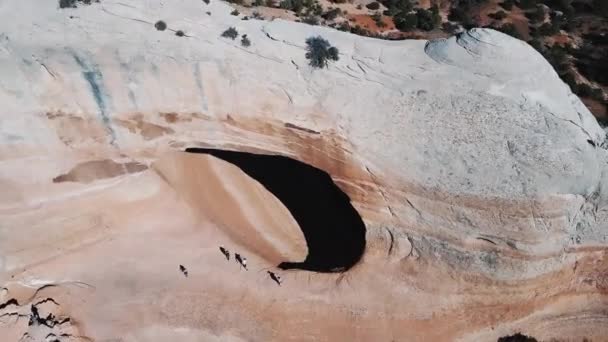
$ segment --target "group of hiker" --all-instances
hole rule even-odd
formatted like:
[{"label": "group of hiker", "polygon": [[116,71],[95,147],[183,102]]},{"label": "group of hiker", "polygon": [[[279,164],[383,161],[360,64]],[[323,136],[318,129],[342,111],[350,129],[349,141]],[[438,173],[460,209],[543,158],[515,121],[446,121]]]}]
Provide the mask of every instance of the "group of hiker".
[{"label": "group of hiker", "polygon": [[[239,265],[246,270],[248,270],[247,265],[247,258],[243,256],[238,253],[234,253],[234,258]],[[277,285],[281,286],[282,280],[280,276],[276,273],[268,270],[266,271],[269,276]],[[230,259],[230,251],[223,246],[219,246],[220,251],[229,262]],[[188,277],[188,271],[183,265],[179,265],[179,269],[185,277]]]}]

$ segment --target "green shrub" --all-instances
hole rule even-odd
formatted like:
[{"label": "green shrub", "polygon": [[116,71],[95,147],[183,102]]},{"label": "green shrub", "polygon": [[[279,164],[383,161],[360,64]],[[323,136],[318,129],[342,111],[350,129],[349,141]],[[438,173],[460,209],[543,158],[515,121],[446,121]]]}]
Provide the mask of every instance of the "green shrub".
[{"label": "green shrub", "polygon": [[238,10],[236,9],[234,9],[230,14],[234,16],[238,16],[240,14]]},{"label": "green shrub", "polygon": [[521,39],[521,37],[515,26],[511,23],[506,23],[496,29],[515,38],[520,39]]},{"label": "green shrub", "polygon": [[422,30],[426,31],[430,31],[434,29],[435,27],[435,23],[431,12],[427,10],[423,9],[419,9],[416,11],[417,23],[417,27]]},{"label": "green shrub", "polygon": [[89,5],[94,2],[98,2],[101,0],[59,0],[59,6],[61,9],[68,8],[75,8],[77,7],[77,3],[80,3],[85,5]]},{"label": "green shrub", "polygon": [[333,20],[342,14],[342,12],[340,8],[329,8],[327,12],[323,13],[322,16],[325,20]]},{"label": "green shrub", "polygon": [[593,88],[589,85],[585,83],[578,83],[577,86],[578,86],[577,93],[580,97],[590,97],[592,94]]},{"label": "green shrub", "polygon": [[76,8],[76,0],[60,0],[59,3],[59,7],[62,8]]},{"label": "green shrub", "polygon": [[371,10],[378,10],[380,8],[380,4],[378,2],[374,1],[375,2],[372,2],[366,5],[366,9],[367,8]]},{"label": "green shrub", "polygon": [[334,47],[326,40],[320,36],[310,37],[306,39],[307,51],[305,57],[309,60],[309,64],[313,67],[318,68],[328,67],[328,61],[337,61],[339,58],[339,53],[338,49]]},{"label": "green shrub", "polygon": [[509,11],[511,10],[514,4],[514,0],[504,0],[504,1],[500,3],[500,6],[506,10]]},{"label": "green shrub", "polygon": [[555,34],[559,31],[555,30],[554,26],[548,23],[544,23],[539,27],[538,31],[539,35],[544,36],[550,36]]},{"label": "green shrub", "polygon": [[251,43],[246,34],[244,34],[241,39],[241,45],[245,47],[249,47],[251,44]]},{"label": "green shrub", "polygon": [[398,14],[402,14],[404,15],[413,10],[413,6],[410,0],[384,0],[380,2],[387,8],[384,14],[390,16],[394,16]]},{"label": "green shrub", "polygon": [[502,20],[507,17],[507,15],[505,11],[500,10],[500,11],[493,13],[489,14],[488,16],[494,19],[498,20]]},{"label": "green shrub", "polygon": [[181,30],[177,30],[175,33],[176,36],[180,37],[184,37],[185,35],[185,33]]},{"label": "green shrub", "polygon": [[401,31],[409,31],[413,30],[417,27],[418,23],[417,15],[413,13],[409,13],[407,14],[399,14],[397,15],[393,18],[396,28],[400,30]]},{"label": "green shrub", "polygon": [[238,36],[238,32],[234,27],[230,27],[221,34],[221,36],[225,38],[229,38],[233,40],[237,38]]},{"label": "green shrub", "polygon": [[519,7],[521,7],[523,9],[530,9],[535,7],[536,5],[536,0],[519,0]]},{"label": "green shrub", "polygon": [[592,5],[595,12],[606,18],[608,18],[608,1],[604,0],[593,0]]},{"label": "green shrub", "polygon": [[437,4],[433,4],[435,5],[431,6],[430,10],[432,17],[433,22],[435,27],[439,27],[441,25],[442,19],[441,15],[440,14],[439,6]]},{"label": "green shrub", "polygon": [[308,15],[304,17],[303,17],[301,21],[303,23],[305,23],[311,25],[318,25],[319,23],[319,18],[313,15]]},{"label": "green shrub", "polygon": [[531,12],[529,12],[525,13],[525,16],[530,19],[531,23],[536,23],[544,21],[545,17],[545,12],[543,8],[544,7],[538,6],[540,7],[536,7],[536,9]]},{"label": "green shrub", "polygon": [[167,27],[166,23],[164,21],[160,20],[156,22],[154,26],[158,31],[164,31]]}]

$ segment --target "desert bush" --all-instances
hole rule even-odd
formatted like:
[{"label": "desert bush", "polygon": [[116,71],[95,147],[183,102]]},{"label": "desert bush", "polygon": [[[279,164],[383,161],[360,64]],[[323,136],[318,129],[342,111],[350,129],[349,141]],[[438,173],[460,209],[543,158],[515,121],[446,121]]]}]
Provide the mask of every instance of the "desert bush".
[{"label": "desert bush", "polygon": [[62,8],[76,8],[76,0],[60,0],[59,3],[59,7]]},{"label": "desert bush", "polygon": [[494,13],[488,14],[488,16],[494,19],[498,20],[502,20],[507,17],[507,15],[505,11],[500,10],[500,11]]},{"label": "desert bush", "polygon": [[599,14],[606,18],[608,18],[608,1],[604,0],[593,0],[592,5],[594,10]]},{"label": "desert bush", "polygon": [[342,12],[340,8],[329,8],[327,12],[323,13],[322,16],[325,20],[333,20],[342,14]]},{"label": "desert bush", "polygon": [[230,14],[234,16],[237,16],[241,13],[236,9],[234,9]]},{"label": "desert bush", "polygon": [[417,23],[417,27],[422,30],[426,31],[430,31],[434,29],[435,27],[435,23],[431,12],[427,10],[423,9],[419,9],[416,11]]},{"label": "desert bush", "polygon": [[319,19],[317,16],[311,15],[306,15],[306,16],[302,18],[301,22],[304,23],[311,25],[318,25],[319,23]]},{"label": "desert bush", "polygon": [[548,23],[543,23],[538,29],[538,34],[542,36],[550,36],[557,33],[559,31],[555,30],[554,26]]},{"label": "desert bush", "polygon": [[339,58],[339,53],[338,49],[334,47],[325,39],[320,36],[310,37],[306,39],[307,51],[305,56],[309,61],[309,63],[312,67],[319,68],[327,67],[329,61],[337,61]]},{"label": "desert bush", "polygon": [[536,7],[536,9],[530,12],[528,12],[524,15],[533,23],[536,23],[544,21],[545,17],[545,12],[543,8],[544,7],[538,6],[540,7]]},{"label": "desert bush", "polygon": [[279,7],[285,9],[293,11],[297,13],[299,13],[304,7],[303,1],[301,0],[283,0],[282,2],[281,0]]},{"label": "desert bush", "polygon": [[89,5],[94,2],[99,2],[99,0],[59,0],[59,6],[61,9],[68,8],[75,8],[77,7],[77,3],[80,3],[85,5]]},{"label": "desert bush", "polygon": [[238,32],[234,27],[230,27],[222,33],[221,36],[225,38],[229,38],[233,40],[237,38],[238,36]]},{"label": "desert bush", "polygon": [[244,34],[241,39],[241,45],[245,47],[249,47],[251,45],[251,41],[248,38],[246,34]]},{"label": "desert bush", "polygon": [[402,14],[400,13],[393,18],[394,24],[395,22],[395,27],[401,31],[409,31],[413,30],[417,27],[418,23],[418,19],[416,14],[412,13]]},{"label": "desert bush", "polygon": [[511,10],[514,4],[514,0],[504,0],[504,1],[500,3],[500,6],[506,10],[509,11]]},{"label": "desert bush", "polygon": [[185,33],[181,30],[177,30],[175,33],[176,36],[180,37],[184,37],[185,35]]},{"label": "desert bush", "polygon": [[441,25],[442,19],[441,15],[440,14],[439,6],[437,4],[433,4],[435,5],[431,6],[430,10],[432,17],[433,22],[435,27],[439,27]]},{"label": "desert bush", "polygon": [[585,83],[581,83],[577,84],[577,95],[581,96],[582,97],[591,97],[593,90],[593,89],[589,84]]},{"label": "desert bush", "polygon": [[460,22],[465,26],[472,26],[474,23],[473,19],[471,15],[471,11],[469,8],[465,7],[466,8],[460,7],[452,7],[448,16],[448,20],[453,21]]},{"label": "desert bush", "polygon": [[408,13],[413,10],[413,3],[409,0],[384,0],[380,2],[387,8],[384,14],[390,16],[394,16],[398,14],[402,14],[404,15]]},{"label": "desert bush", "polygon": [[535,7],[537,2],[537,0],[519,0],[519,7],[521,7],[523,9],[530,9]]},{"label": "desert bush", "polygon": [[210,0],[204,0],[202,1],[206,4],[209,4],[210,2]]},{"label": "desert bush", "polygon": [[164,31],[167,27],[166,23],[164,21],[160,20],[154,24],[154,27],[159,31]]},{"label": "desert bush", "polygon": [[511,23],[506,23],[497,28],[498,30],[515,38],[520,39],[521,39],[521,37],[515,26]]},{"label": "desert bush", "polygon": [[372,2],[366,5],[366,9],[367,8],[371,10],[378,10],[380,8],[380,4],[378,2],[374,1],[375,2]]}]

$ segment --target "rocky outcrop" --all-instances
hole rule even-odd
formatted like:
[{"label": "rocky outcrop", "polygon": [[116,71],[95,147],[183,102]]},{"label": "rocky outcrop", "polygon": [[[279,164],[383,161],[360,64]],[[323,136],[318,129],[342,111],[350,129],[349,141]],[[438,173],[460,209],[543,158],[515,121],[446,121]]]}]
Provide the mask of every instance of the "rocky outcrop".
[{"label": "rocky outcrop", "polygon": [[[602,340],[608,333],[608,216],[608,181],[604,131],[543,58],[526,44],[492,30],[475,29],[445,40],[393,42],[364,38],[324,28],[282,21],[239,20],[222,2],[106,1],[60,10],[55,2],[10,1],[1,3],[0,44],[0,281],[2,285],[0,335],[13,337],[69,334],[96,340],[235,340],[488,341],[519,332],[540,339]],[[195,146],[287,156],[326,171],[350,199],[366,224],[366,249],[358,264],[344,273],[317,273],[299,270],[276,271],[283,279],[280,287],[264,273],[286,258],[297,260],[306,254],[306,242],[289,212],[275,197],[240,170],[213,157],[178,153]],[[326,69],[312,70],[305,59],[305,38],[321,34],[340,50],[340,59]],[[32,320],[31,304],[49,297],[61,305],[61,311],[40,313]],[[231,25],[251,40],[250,48],[219,35]],[[220,253],[219,246],[248,258],[248,271]],[[69,317],[71,330],[49,330],[37,321],[52,322]],[[155,30],[158,19],[167,22],[168,30]],[[56,291],[52,296],[39,288]]]}]

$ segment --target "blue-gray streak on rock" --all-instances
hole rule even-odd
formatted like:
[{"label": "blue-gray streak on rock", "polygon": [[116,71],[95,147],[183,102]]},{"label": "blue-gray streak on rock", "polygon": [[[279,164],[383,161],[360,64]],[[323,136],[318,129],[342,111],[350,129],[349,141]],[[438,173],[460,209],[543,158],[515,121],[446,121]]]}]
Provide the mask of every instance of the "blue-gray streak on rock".
[{"label": "blue-gray streak on rock", "polygon": [[128,95],[129,99],[133,105],[135,110],[137,111],[138,105],[135,94],[131,88],[131,84],[136,82],[132,68],[130,62],[126,62],[122,61],[117,51],[116,56],[117,60],[121,68],[122,75],[126,75],[127,81],[127,87]]},{"label": "blue-gray streak on rock", "polygon": [[194,65],[194,75],[201,99],[202,105],[202,107],[205,113],[208,111],[208,108],[203,86],[200,68],[200,65],[197,61]]},{"label": "blue-gray streak on rock", "polygon": [[102,122],[111,137],[110,144],[114,146],[116,138],[116,133],[112,126],[111,120],[107,113],[107,106],[105,100],[106,94],[103,84],[103,77],[97,65],[88,63],[74,52],[71,52],[76,62],[82,70],[82,75],[88,83],[91,89],[95,101],[98,107]]}]

